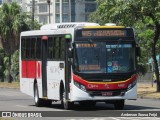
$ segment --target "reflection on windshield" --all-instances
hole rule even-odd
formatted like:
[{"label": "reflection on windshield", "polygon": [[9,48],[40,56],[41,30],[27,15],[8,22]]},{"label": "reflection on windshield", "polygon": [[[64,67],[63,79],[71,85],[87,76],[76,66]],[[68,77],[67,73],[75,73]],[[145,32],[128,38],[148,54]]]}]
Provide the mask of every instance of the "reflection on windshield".
[{"label": "reflection on windshield", "polygon": [[78,72],[89,72],[108,73],[117,73],[133,71],[134,69],[134,53],[134,49],[132,46],[132,44],[108,44],[105,42],[96,42],[92,43],[76,43],[76,55],[75,65]]}]

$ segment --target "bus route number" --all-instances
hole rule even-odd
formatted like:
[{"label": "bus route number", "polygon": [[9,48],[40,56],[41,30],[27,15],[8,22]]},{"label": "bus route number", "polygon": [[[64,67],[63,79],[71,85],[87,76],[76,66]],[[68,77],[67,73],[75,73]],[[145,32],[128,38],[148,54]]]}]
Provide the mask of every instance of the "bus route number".
[{"label": "bus route number", "polygon": [[116,36],[114,37],[119,36],[126,36],[126,34],[124,30],[94,30],[90,31],[92,30],[88,30],[86,31],[82,31],[82,37],[91,37],[89,36],[100,37],[108,36],[112,37],[111,36],[113,37]]}]

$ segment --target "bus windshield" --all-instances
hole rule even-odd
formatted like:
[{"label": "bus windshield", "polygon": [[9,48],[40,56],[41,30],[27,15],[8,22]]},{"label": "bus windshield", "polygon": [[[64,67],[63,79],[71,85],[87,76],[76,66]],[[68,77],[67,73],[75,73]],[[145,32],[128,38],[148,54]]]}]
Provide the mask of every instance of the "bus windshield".
[{"label": "bus windshield", "polygon": [[88,73],[125,73],[130,72],[135,70],[135,50],[132,44],[127,43],[118,43],[113,44],[105,42],[94,42],[90,43],[86,42],[79,42],[75,43],[75,69],[77,72]]}]

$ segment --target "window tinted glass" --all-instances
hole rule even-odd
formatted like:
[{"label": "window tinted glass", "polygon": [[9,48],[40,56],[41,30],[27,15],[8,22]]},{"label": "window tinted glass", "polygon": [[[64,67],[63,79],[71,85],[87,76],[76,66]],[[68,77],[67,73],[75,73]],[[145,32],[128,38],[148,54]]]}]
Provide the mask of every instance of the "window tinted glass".
[{"label": "window tinted glass", "polygon": [[25,38],[22,38],[21,43],[21,55],[22,59],[25,59],[26,57],[26,42]]},{"label": "window tinted glass", "polygon": [[36,43],[36,59],[41,59],[41,38],[37,38]]},{"label": "window tinted glass", "polygon": [[29,59],[31,54],[30,53],[30,48],[31,50],[30,45],[30,38],[27,38],[26,41],[26,58]]},{"label": "window tinted glass", "polygon": [[54,42],[54,38],[53,37],[49,37],[48,42],[48,59],[54,59],[55,55]]},{"label": "window tinted glass", "polygon": [[30,45],[31,43],[30,51],[31,57],[30,55],[31,59],[35,59],[35,56],[36,52],[35,54],[36,44],[36,38],[31,38]]}]

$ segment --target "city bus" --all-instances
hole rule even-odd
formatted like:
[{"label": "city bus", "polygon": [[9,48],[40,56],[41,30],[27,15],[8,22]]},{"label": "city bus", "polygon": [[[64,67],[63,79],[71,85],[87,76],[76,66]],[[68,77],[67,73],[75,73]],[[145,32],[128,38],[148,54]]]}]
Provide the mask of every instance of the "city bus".
[{"label": "city bus", "polygon": [[53,102],[60,101],[63,108],[66,109],[73,109],[76,103],[85,107],[87,106],[91,107],[96,105],[96,102],[100,102],[109,103],[113,104],[115,109],[123,109],[125,104],[125,100],[137,100],[137,75],[136,71],[137,63],[137,58],[140,54],[139,55],[140,50],[136,43],[133,29],[129,27],[120,26],[112,25],[113,24],[101,26],[97,23],[81,22],[83,23],[63,23],[55,24],[43,25],[40,30],[26,31],[21,33],[20,40],[20,56],[19,60],[20,64],[20,89],[22,92],[34,97],[35,104],[37,107],[42,106],[50,106]]}]

